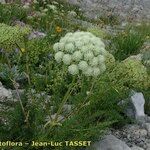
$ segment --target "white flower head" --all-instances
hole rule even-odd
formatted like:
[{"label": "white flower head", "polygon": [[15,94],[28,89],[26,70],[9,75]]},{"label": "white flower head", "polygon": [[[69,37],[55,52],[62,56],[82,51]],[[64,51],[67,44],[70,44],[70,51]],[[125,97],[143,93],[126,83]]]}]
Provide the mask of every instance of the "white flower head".
[{"label": "white flower head", "polygon": [[94,56],[93,52],[91,51],[90,51],[84,54],[84,60],[89,61],[87,60],[91,60]]},{"label": "white flower head", "polygon": [[67,36],[67,38],[72,36],[74,34],[70,32],[66,34],[65,37],[66,38]]},{"label": "white flower head", "polygon": [[84,36],[82,40],[82,43],[84,43],[84,45],[89,44],[90,40],[87,36]]},{"label": "white flower head", "polygon": [[95,47],[93,44],[88,44],[87,47],[89,51],[94,51]]},{"label": "white flower head", "polygon": [[68,69],[69,73],[73,75],[77,75],[79,72],[78,66],[74,64],[73,64],[69,66]]},{"label": "white flower head", "polygon": [[73,44],[71,43],[69,43],[65,45],[65,51],[71,53],[75,50],[75,48]]},{"label": "white flower head", "polygon": [[64,64],[69,65],[71,64],[72,58],[70,54],[64,54],[62,60]]},{"label": "white flower head", "polygon": [[77,41],[76,40],[75,45],[77,49],[81,49],[81,48],[83,45],[84,44],[80,41]]},{"label": "white flower head", "polygon": [[105,48],[105,44],[100,40],[95,41],[98,42],[96,44],[100,47],[101,47]]},{"label": "white flower head", "polygon": [[97,66],[99,62],[99,61],[98,57],[95,57],[91,60],[90,60],[89,64],[92,66]]},{"label": "white flower head", "polygon": [[100,47],[100,54],[102,55],[106,55],[107,53],[107,52],[104,47]]},{"label": "white flower head", "polygon": [[104,63],[105,59],[106,58],[102,55],[98,55],[97,59],[98,58],[99,65],[100,64]]},{"label": "white flower head", "polygon": [[61,62],[64,54],[64,53],[60,51],[56,53],[55,55],[55,59],[59,64]]},{"label": "white flower head", "polygon": [[55,43],[53,46],[54,51],[57,52],[59,51],[59,43]]},{"label": "white flower head", "polygon": [[84,72],[83,70],[83,74],[85,74],[87,76],[92,76],[93,74],[93,69],[90,65]]},{"label": "white flower head", "polygon": [[67,42],[70,43],[72,43],[76,40],[72,37],[68,37],[70,38],[67,38]]},{"label": "white flower head", "polygon": [[66,37],[64,37],[60,39],[60,43],[61,42],[65,44],[66,43],[68,38]]},{"label": "white flower head", "polygon": [[88,65],[86,61],[80,61],[78,65],[79,69],[83,71],[86,71],[88,67]]},{"label": "white flower head", "polygon": [[58,46],[59,48],[59,50],[63,51],[65,47],[65,44],[63,42],[59,42]]},{"label": "white flower head", "polygon": [[73,60],[78,61],[80,61],[81,60],[83,56],[81,52],[79,51],[75,51],[72,56]]},{"label": "white flower head", "polygon": [[98,77],[96,76],[100,75],[100,69],[98,67],[94,67],[93,70],[93,76]]},{"label": "white flower head", "polygon": [[81,51],[83,54],[87,52],[88,51],[88,47],[86,46],[82,46],[81,49]]},{"label": "white flower head", "polygon": [[100,48],[101,47],[95,46],[94,52],[95,56],[99,55],[101,53]]}]

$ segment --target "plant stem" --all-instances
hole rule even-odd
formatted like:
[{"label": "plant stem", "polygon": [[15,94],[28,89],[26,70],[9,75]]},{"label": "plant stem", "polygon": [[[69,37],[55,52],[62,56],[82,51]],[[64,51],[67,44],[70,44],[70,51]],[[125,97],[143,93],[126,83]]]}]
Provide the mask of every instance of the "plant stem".
[{"label": "plant stem", "polygon": [[[62,110],[64,105],[68,99],[74,88],[73,89],[75,81],[76,78],[74,76],[72,82],[70,85],[67,92],[66,93],[63,99],[61,104],[60,105],[55,117],[53,121],[57,123],[58,118],[60,113],[61,113]],[[51,119],[50,121],[48,121],[45,125],[45,127],[52,121]]]},{"label": "plant stem", "polygon": [[[69,114],[67,115],[65,119],[69,118],[72,114],[74,114],[78,113],[80,109],[82,109],[85,105],[86,107],[87,102],[86,102],[91,94],[94,87],[96,81],[97,81],[95,78],[94,81],[92,83],[89,93],[83,102],[78,109],[78,107],[77,107]],[[62,118],[61,122],[63,120]]]}]

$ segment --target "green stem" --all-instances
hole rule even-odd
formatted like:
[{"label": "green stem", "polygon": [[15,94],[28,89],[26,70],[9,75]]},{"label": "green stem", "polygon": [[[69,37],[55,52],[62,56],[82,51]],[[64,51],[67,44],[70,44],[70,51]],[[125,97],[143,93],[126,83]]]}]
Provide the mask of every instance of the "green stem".
[{"label": "green stem", "polygon": [[[75,114],[79,112],[79,110],[81,110],[85,105],[86,107],[87,101],[88,99],[91,94],[94,87],[96,80],[97,82],[96,77],[92,83],[91,87],[90,88],[89,94],[88,94],[83,102],[78,109],[78,107],[77,107],[70,113],[67,115],[65,119],[69,118],[72,114]],[[62,120],[63,120],[63,119],[62,118]]]},{"label": "green stem", "polygon": [[[60,105],[55,117],[53,121],[53,122],[57,123],[58,118],[60,113],[61,113],[62,110],[64,105],[67,101],[74,88],[73,89],[75,81],[76,78],[74,76],[72,82],[70,85],[67,92],[66,93],[63,99],[61,104]],[[53,120],[51,120],[47,122],[44,126],[45,127]]]}]

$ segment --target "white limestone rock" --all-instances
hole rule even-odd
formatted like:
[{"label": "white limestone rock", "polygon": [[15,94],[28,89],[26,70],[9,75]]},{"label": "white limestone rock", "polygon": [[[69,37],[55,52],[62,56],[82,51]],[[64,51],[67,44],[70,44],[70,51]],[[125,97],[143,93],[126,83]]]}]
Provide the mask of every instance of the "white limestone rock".
[{"label": "white limestone rock", "polygon": [[131,100],[135,111],[135,117],[138,121],[139,118],[145,117],[144,107],[145,101],[143,94],[140,92],[136,92],[131,96]]},{"label": "white limestone rock", "polygon": [[104,137],[104,139],[97,142],[92,145],[93,146],[88,149],[89,150],[94,150],[92,149],[97,150],[131,150],[130,147],[128,147],[126,143],[120,140],[114,136],[112,135],[108,135]]},{"label": "white limestone rock", "polygon": [[11,91],[6,89],[6,87],[5,89],[0,81],[0,101],[1,103],[6,101],[12,99],[12,95]]}]

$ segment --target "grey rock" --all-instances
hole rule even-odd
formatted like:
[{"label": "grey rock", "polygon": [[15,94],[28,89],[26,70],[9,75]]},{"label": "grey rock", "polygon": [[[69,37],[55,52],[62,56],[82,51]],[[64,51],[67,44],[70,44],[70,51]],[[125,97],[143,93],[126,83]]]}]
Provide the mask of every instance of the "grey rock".
[{"label": "grey rock", "polygon": [[146,150],[150,150],[150,143],[148,144],[147,145],[147,146]]},{"label": "grey rock", "polygon": [[138,129],[140,130],[136,130],[134,133],[134,136],[138,138],[140,137],[144,137],[147,136],[147,131],[144,129]]},{"label": "grey rock", "polygon": [[90,149],[89,147],[89,150],[93,150],[95,147],[95,150],[131,150],[127,145],[126,143],[120,140],[114,136],[112,135],[108,135],[106,136],[105,136],[103,140],[100,141],[95,143]]},{"label": "grey rock", "polygon": [[45,33],[37,31],[33,31],[32,34],[31,32],[28,38],[29,40],[39,38],[43,38],[47,35]]},{"label": "grey rock", "polygon": [[144,150],[144,149],[137,146],[135,146],[130,149],[132,150]]},{"label": "grey rock", "polygon": [[145,100],[143,94],[140,92],[131,91],[131,96],[130,94],[129,98],[126,99],[119,102],[118,105],[120,105],[125,106],[125,107],[124,111],[127,116],[133,119],[135,119],[141,124],[145,123],[146,121],[147,123],[147,116],[145,115],[144,108]]},{"label": "grey rock", "polygon": [[150,131],[150,123],[146,123],[145,126],[146,129],[149,133]]},{"label": "grey rock", "polygon": [[7,89],[3,87],[2,83],[0,81],[0,102],[3,103],[4,101],[4,103],[8,101],[8,100],[12,100],[13,98],[11,91],[12,90],[7,90]]},{"label": "grey rock", "polygon": [[150,136],[150,123],[145,123],[145,129],[147,130],[149,138]]},{"label": "grey rock", "polygon": [[139,55],[133,55],[128,58],[131,59],[139,61],[142,61],[142,56],[144,55],[141,54],[137,54]]},{"label": "grey rock", "polygon": [[145,100],[143,94],[140,92],[133,92],[135,93],[131,96],[131,100],[134,107],[135,113],[135,117],[138,121],[138,118],[145,117],[144,108]]},{"label": "grey rock", "polygon": [[[150,139],[148,133],[147,129],[146,131],[146,126],[141,127],[141,125],[137,124],[133,124],[131,125],[127,125],[124,127],[118,130],[112,130],[112,133],[111,134],[115,135],[117,138],[125,142],[126,142],[126,144],[130,147],[138,146],[139,147],[144,149],[145,150],[146,150],[148,142],[149,143],[150,143]],[[145,122],[144,125],[146,124]]]}]

